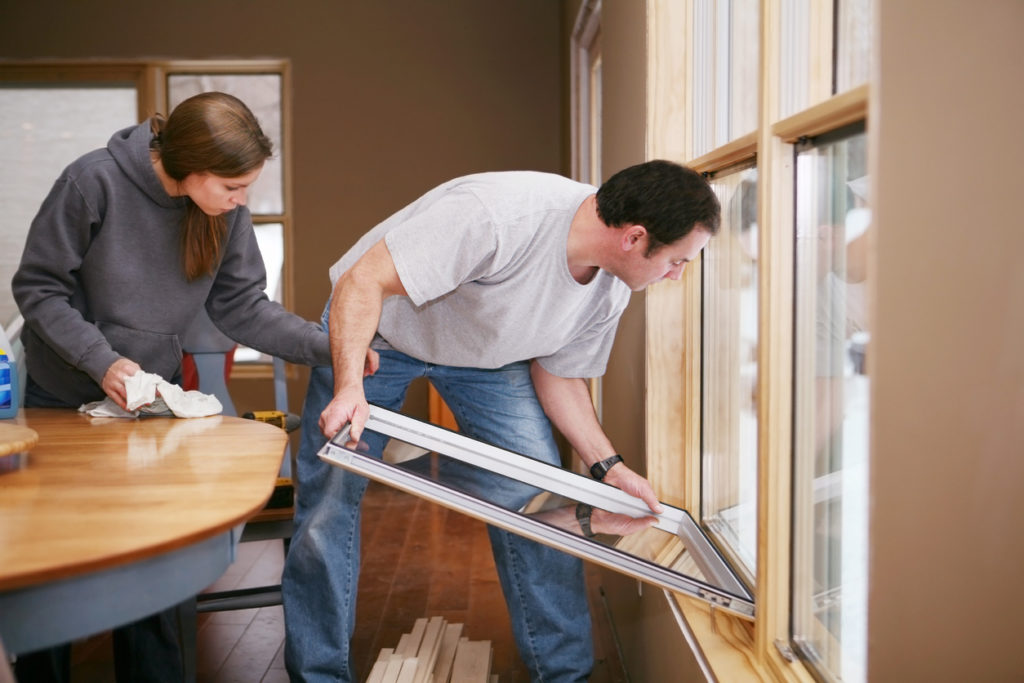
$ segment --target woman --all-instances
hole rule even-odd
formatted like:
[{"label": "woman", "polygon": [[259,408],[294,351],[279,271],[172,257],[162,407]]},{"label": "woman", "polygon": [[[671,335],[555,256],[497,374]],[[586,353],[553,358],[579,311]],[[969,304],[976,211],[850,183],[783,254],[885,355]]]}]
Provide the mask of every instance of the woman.
[{"label": "woman", "polygon": [[[295,363],[329,365],[329,341],[321,328],[290,313],[264,295],[265,271],[245,202],[248,191],[273,149],[250,110],[234,96],[214,92],[197,95],[179,104],[165,121],[161,115],[113,134],[106,148],[88,153],[71,164],[57,180],[31,225],[20,266],[12,281],[13,294],[26,323],[22,332],[27,370],[25,406],[76,406],[108,396],[125,408],[125,379],[141,369],[180,384],[182,352],[180,339],[203,306],[216,326],[237,342]],[[115,664],[119,680],[180,680],[181,662],[172,610],[115,630]],[[20,658],[16,667],[19,680],[62,680],[69,677],[69,645]]]}]

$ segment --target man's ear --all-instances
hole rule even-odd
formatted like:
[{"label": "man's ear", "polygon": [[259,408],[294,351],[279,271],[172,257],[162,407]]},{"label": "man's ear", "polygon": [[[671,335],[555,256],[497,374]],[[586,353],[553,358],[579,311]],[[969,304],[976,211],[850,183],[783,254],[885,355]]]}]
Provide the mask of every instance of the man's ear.
[{"label": "man's ear", "polygon": [[643,226],[637,225],[629,225],[622,228],[621,241],[621,246],[624,251],[630,251],[638,247],[646,247],[647,239],[647,230]]}]

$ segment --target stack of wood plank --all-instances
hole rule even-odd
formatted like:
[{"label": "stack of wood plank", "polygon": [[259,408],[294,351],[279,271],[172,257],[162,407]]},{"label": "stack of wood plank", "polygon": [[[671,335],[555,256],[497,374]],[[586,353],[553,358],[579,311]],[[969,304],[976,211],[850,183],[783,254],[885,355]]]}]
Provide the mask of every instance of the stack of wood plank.
[{"label": "stack of wood plank", "polygon": [[402,635],[394,648],[382,648],[370,672],[367,683],[498,683],[498,676],[491,674],[492,647],[490,641],[471,641],[462,634],[463,624],[449,624],[441,617],[423,618],[416,620],[411,631]]}]

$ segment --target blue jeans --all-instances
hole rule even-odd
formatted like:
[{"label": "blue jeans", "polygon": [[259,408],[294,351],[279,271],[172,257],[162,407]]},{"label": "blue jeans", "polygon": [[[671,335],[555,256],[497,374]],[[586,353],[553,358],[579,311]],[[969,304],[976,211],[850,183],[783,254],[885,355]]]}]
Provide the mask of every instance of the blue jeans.
[{"label": "blue jeans", "polygon": [[[286,665],[292,681],[356,681],[351,665],[350,643],[355,624],[358,577],[360,562],[360,503],[368,480],[322,461],[316,455],[326,441],[318,426],[319,416],[333,395],[333,373],[330,367],[316,367],[312,370],[302,416],[302,434],[297,466],[296,532],[291,541],[282,581],[286,624]],[[488,527],[492,549],[518,649],[535,682],[586,681],[594,662],[590,619],[581,560],[495,527]],[[556,465],[561,461],[549,423],[534,392],[527,361],[492,370],[432,365],[395,351],[382,351],[379,371],[364,381],[365,396],[370,403],[398,411],[410,382],[417,377],[427,377],[451,409],[463,434]],[[494,490],[487,498],[515,508],[529,500],[532,491],[525,487],[514,490]],[[378,458],[384,443],[368,430],[363,437]],[[494,485],[483,474],[473,486]]]}]

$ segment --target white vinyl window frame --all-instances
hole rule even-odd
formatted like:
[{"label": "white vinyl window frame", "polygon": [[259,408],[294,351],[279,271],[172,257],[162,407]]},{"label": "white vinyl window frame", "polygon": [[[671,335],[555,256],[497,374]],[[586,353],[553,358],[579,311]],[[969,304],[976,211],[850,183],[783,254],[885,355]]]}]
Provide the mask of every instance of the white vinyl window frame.
[{"label": "white vinyl window frame", "polygon": [[[754,597],[686,510],[664,504],[654,526],[679,540],[703,579],[688,574],[675,563],[665,566],[626,551],[627,543],[614,547],[545,522],[524,511],[510,510],[473,495],[374,457],[352,442],[348,424],[318,452],[324,461],[512,532],[653,585],[702,599],[717,608],[748,619],[754,616]],[[532,486],[560,497],[577,501],[611,512],[636,517],[650,516],[651,512],[642,501],[616,488],[562,468],[493,446],[440,427],[371,405],[365,429],[419,448],[425,453],[437,453]]]}]

